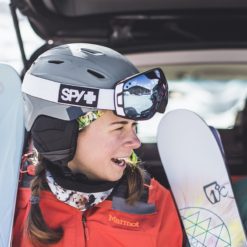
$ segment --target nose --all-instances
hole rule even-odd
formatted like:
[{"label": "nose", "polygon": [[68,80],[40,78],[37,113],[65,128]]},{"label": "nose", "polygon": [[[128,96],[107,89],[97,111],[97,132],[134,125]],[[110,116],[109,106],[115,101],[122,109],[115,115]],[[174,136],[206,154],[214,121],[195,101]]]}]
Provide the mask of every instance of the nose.
[{"label": "nose", "polygon": [[138,137],[137,136],[135,131],[133,130],[129,135],[126,141],[125,146],[132,149],[138,149],[141,145],[141,143]]}]

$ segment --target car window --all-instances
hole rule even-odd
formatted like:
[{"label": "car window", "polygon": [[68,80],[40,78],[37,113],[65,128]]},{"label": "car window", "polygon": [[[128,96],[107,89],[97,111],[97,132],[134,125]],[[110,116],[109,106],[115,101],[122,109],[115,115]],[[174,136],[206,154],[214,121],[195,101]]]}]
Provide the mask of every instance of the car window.
[{"label": "car window", "polygon": [[[183,108],[191,110],[199,114],[208,124],[220,129],[232,128],[236,122],[238,112],[244,108],[247,91],[247,64],[220,64],[197,64],[161,65],[157,65],[157,67],[161,67],[165,73],[168,81],[169,89],[169,100],[166,113],[174,109]],[[156,135],[159,122],[163,115],[158,113],[153,119],[146,121],[139,122],[138,129],[138,134],[142,142],[147,143],[152,143],[156,142]],[[140,66],[139,68],[142,72],[154,66]]]}]

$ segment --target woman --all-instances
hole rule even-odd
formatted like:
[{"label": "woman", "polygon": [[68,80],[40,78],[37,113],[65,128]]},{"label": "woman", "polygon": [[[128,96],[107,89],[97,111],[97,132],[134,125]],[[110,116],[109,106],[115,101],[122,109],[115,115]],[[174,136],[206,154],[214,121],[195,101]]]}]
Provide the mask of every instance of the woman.
[{"label": "woman", "polygon": [[139,74],[136,68],[120,54],[108,48],[90,44],[71,44],[57,47],[50,50],[41,55],[34,63],[25,76],[22,89],[24,98],[26,129],[31,132],[33,144],[39,154],[39,161],[36,167],[36,174],[31,184],[31,188],[19,188],[12,246],[82,246],[94,247],[101,246],[140,246],[144,247],[161,246],[182,246],[182,234],[179,220],[170,193],[138,166],[138,160],[133,150],[140,147],[140,142],[136,135],[136,121],[150,119],[157,111],[164,112],[167,102],[167,84],[161,69],[155,69]]}]

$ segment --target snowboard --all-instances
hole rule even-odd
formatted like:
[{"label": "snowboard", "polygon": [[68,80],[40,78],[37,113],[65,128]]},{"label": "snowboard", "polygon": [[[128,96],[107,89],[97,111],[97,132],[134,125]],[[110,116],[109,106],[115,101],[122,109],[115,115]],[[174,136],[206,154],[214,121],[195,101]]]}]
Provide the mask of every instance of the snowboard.
[{"label": "snowboard", "polygon": [[168,179],[187,237],[191,247],[199,247],[203,246],[210,247],[238,247],[247,246],[246,237],[234,196],[228,172],[225,164],[224,153],[221,147],[220,139],[217,133],[213,133],[207,124],[196,113],[183,109],[179,109],[167,113],[162,119],[158,127],[157,140],[158,148],[162,163]]},{"label": "snowboard", "polygon": [[21,89],[21,81],[16,71],[11,67],[4,64],[0,64],[0,247],[4,247],[11,246],[11,242],[12,228],[15,208],[20,166],[24,136],[24,124],[23,109]]}]

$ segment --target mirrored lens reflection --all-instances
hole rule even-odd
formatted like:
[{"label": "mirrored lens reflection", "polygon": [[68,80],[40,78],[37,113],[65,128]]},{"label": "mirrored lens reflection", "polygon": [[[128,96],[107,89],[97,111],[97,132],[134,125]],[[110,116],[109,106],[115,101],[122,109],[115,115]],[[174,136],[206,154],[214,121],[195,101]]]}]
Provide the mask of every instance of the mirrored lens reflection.
[{"label": "mirrored lens reflection", "polygon": [[130,117],[149,118],[155,113],[156,107],[159,92],[159,78],[157,78],[157,74],[155,71],[151,71],[151,72],[143,74],[131,79],[124,84],[123,98],[124,104],[124,109],[126,116]]}]

